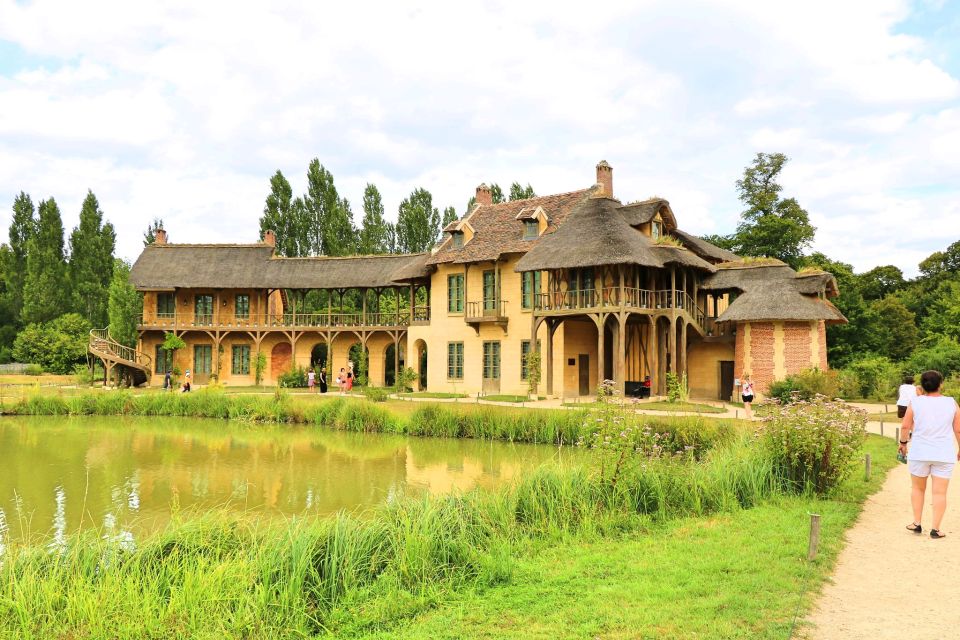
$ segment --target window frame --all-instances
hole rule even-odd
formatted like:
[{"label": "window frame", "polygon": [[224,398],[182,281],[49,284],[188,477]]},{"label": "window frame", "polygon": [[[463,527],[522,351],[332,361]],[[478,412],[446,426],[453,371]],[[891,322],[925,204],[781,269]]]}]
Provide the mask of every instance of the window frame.
[{"label": "window frame", "polygon": [[[231,350],[231,375],[250,375],[250,364],[251,348],[249,344],[233,344]],[[238,366],[238,354],[240,355],[239,368]]]},{"label": "window frame", "polygon": [[452,248],[459,249],[463,247],[464,243],[464,233],[457,231],[451,233],[452,243]]},{"label": "window frame", "polygon": [[[168,369],[172,372],[173,366],[173,352],[162,348],[162,344],[157,344],[155,347],[154,361],[155,367],[155,373],[165,375]],[[165,365],[161,368],[161,364]]]},{"label": "window frame", "polygon": [[499,340],[483,341],[483,357],[482,376],[484,380],[499,380],[501,377],[501,343]]},{"label": "window frame", "polygon": [[[521,347],[520,351],[521,357],[521,380],[527,380],[529,373],[527,367],[527,357],[532,351],[531,347],[532,343],[529,339],[521,340]],[[541,347],[541,342],[538,338],[536,342],[537,347],[535,348],[539,351]]]},{"label": "window frame", "polygon": [[524,221],[523,240],[530,240],[538,238],[540,232],[538,219],[529,219]]},{"label": "window frame", "polygon": [[[247,320],[250,318],[250,294],[236,294],[234,302],[234,319]],[[244,299],[243,311],[241,314],[241,299]]]},{"label": "window frame", "polygon": [[176,294],[168,292],[160,292],[156,294],[157,310],[157,318],[171,318],[175,316],[176,310]]},{"label": "window frame", "polygon": [[521,308],[524,310],[530,310],[534,308],[536,303],[536,296],[541,292],[542,278],[542,271],[522,272],[521,283]]},{"label": "window frame", "polygon": [[448,313],[463,314],[465,304],[464,297],[464,291],[465,277],[463,273],[448,274],[447,281]]},{"label": "window frame", "polygon": [[447,376],[448,380],[463,380],[464,376],[464,343],[461,341],[452,341],[447,343]]},{"label": "window frame", "polygon": [[[192,372],[195,380],[197,375],[212,375],[212,344],[195,344],[193,350],[193,370]],[[207,369],[203,370],[198,366],[198,353],[202,350],[207,350],[209,354],[209,359],[204,363]]]}]

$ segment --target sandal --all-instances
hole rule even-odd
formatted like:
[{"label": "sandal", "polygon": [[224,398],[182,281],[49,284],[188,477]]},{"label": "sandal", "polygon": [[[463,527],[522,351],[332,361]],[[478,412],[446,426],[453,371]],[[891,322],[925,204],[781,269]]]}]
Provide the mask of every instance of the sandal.
[{"label": "sandal", "polygon": [[906,526],[906,530],[916,533],[922,533],[922,526],[918,523],[912,523],[912,524]]},{"label": "sandal", "polygon": [[938,529],[931,529],[930,532],[930,537],[934,539],[939,539],[947,537],[945,536],[947,535],[941,533]]}]

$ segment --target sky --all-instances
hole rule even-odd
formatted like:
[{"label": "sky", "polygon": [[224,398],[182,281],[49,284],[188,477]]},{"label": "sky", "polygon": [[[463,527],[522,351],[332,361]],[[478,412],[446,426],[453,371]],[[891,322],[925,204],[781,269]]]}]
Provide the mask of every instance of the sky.
[{"label": "sky", "polygon": [[781,177],[785,196],[797,198],[818,230],[813,248],[862,270],[893,263],[913,276],[921,259],[960,238],[960,3],[922,1],[686,2],[682,1],[526,2],[190,2],[0,1],[0,242],[6,239],[14,196],[24,190],[35,200],[56,197],[69,234],[89,188],[118,232],[118,256],[136,259],[147,223],[161,217],[172,242],[254,242],[271,175],[279,168],[302,194],[308,162],[316,157],[332,174],[360,222],[363,186],[371,181],[382,191],[388,217],[395,218],[399,202],[416,187],[428,188],[440,208],[453,204],[461,215],[479,183],[530,183],[540,195],[592,186],[597,162],[605,158],[614,168],[614,195],[625,202],[657,195],[669,199],[682,229],[699,234],[730,233],[740,214],[734,183],[757,152],[783,152],[791,158]]}]

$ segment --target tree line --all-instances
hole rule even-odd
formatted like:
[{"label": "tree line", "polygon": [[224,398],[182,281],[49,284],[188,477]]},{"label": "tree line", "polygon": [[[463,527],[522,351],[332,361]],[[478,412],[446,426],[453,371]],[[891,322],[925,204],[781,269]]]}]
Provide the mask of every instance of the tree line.
[{"label": "tree line", "polygon": [[[354,214],[350,201],[338,192],[332,173],[314,157],[306,168],[307,188],[304,194],[295,196],[289,181],[279,169],[269,180],[269,190],[260,220],[260,233],[270,230],[275,232],[277,254],[287,257],[363,255],[391,253],[415,253],[427,251],[438,242],[443,228],[459,218],[454,206],[446,206],[442,212],[435,206],[432,194],[425,188],[417,187],[399,204],[395,223],[386,218],[382,196],[376,185],[369,183],[365,186],[362,198],[362,218],[359,225],[355,223]],[[536,197],[531,186],[513,182],[508,193],[509,201]],[[506,201],[502,188],[495,183],[490,187],[494,204]],[[466,213],[473,208],[476,199],[471,197],[467,204]]]}]

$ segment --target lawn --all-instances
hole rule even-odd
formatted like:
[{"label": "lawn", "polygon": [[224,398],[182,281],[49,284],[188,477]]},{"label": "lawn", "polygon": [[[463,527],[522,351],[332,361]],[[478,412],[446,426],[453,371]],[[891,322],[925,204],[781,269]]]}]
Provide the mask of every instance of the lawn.
[{"label": "lawn", "polygon": [[462,393],[436,392],[413,392],[411,393],[403,393],[397,394],[399,397],[410,398],[441,399],[452,399],[467,398],[469,395]]},{"label": "lawn", "polygon": [[[633,409],[644,410],[668,412],[711,413],[725,413],[726,409],[712,405],[700,403],[686,403],[663,401],[654,401],[632,402],[628,401],[623,404]],[[606,406],[601,403],[593,402],[585,403],[567,402],[562,406],[582,408],[595,408],[599,406]]]},{"label": "lawn", "polygon": [[[531,402],[529,396],[521,395],[494,394],[490,395],[486,395],[480,396],[480,400],[486,401],[497,402],[522,403]],[[537,399],[542,400],[546,398],[541,396]]]}]

